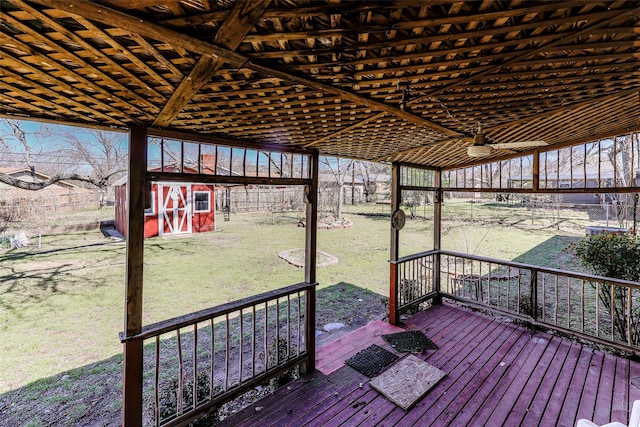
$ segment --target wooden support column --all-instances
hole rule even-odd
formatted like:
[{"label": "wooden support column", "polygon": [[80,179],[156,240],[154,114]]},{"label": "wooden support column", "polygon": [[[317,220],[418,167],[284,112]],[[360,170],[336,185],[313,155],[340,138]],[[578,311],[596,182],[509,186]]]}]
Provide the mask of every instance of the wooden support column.
[{"label": "wooden support column", "polygon": [[[129,161],[127,191],[127,206],[126,273],[125,328],[125,338],[133,336],[141,332],[142,322],[144,227],[145,193],[147,189],[146,182],[147,152],[147,132],[145,127],[132,127],[129,133]],[[124,342],[122,426],[142,426],[143,340],[133,340]]]},{"label": "wooden support column", "polygon": [[434,304],[442,304],[441,289],[441,256],[440,252],[441,248],[442,212],[442,206],[443,196],[441,175],[441,171],[435,171],[435,182],[437,189],[434,195],[434,250],[438,251],[434,256],[433,277],[433,288],[438,294],[433,300]]},{"label": "wooden support column", "polygon": [[[539,150],[535,150],[533,154],[532,177],[532,186],[533,192],[539,191],[540,166],[540,154]],[[585,177],[585,183],[586,181],[586,175]],[[559,183],[559,176],[558,181]]]},{"label": "wooden support column", "polygon": [[[398,307],[398,279],[396,262],[399,257],[399,230],[392,226],[392,222],[390,220],[390,282],[389,305],[389,322],[394,325],[399,324]],[[401,203],[400,172],[401,170],[399,162],[392,163],[391,184],[391,216],[400,207]]]},{"label": "wooden support column", "polygon": [[[306,209],[305,246],[305,279],[306,283],[311,284],[316,282],[317,254],[317,212],[318,190],[319,154],[315,149],[311,157],[310,171],[311,173],[311,185],[305,187]],[[307,365],[302,367],[303,373],[309,373],[315,370],[315,351],[316,291],[314,286],[306,292],[305,313],[306,322],[305,333],[307,346],[309,353],[309,357]]]}]

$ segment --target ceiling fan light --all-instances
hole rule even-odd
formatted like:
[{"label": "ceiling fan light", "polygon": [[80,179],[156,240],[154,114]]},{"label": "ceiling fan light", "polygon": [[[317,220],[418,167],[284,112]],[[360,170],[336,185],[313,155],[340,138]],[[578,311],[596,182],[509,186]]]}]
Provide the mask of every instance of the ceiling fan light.
[{"label": "ceiling fan light", "polygon": [[467,147],[467,154],[471,157],[483,157],[491,154],[491,149],[489,146],[483,145],[475,145]]},{"label": "ceiling fan light", "polygon": [[486,139],[483,133],[480,132],[475,135],[473,144],[476,145],[482,145],[486,144]]}]

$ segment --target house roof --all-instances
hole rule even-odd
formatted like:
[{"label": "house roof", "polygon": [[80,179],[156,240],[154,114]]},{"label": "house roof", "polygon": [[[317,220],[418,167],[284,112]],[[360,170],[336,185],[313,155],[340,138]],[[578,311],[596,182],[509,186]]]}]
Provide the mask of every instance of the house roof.
[{"label": "house roof", "polygon": [[[22,175],[27,175],[31,176],[31,171],[29,168],[21,167],[0,167],[0,172],[14,177]],[[67,188],[78,188],[78,186],[72,183],[65,181],[59,181],[53,185],[61,186]],[[35,176],[39,181],[43,181],[51,178],[50,176],[42,173],[36,172]]]},{"label": "house roof", "polygon": [[[3,60],[0,64],[2,115],[117,129],[138,125],[191,132],[293,148],[316,148],[324,155],[380,161],[398,161],[437,168],[450,168],[473,163],[464,150],[480,123],[490,143],[540,139],[556,147],[640,130],[640,6],[636,0],[574,1],[466,1],[234,0],[215,2],[200,0],[151,1],[109,0],[100,1],[4,0],[0,12]],[[482,161],[506,157],[505,151],[495,150]]]}]

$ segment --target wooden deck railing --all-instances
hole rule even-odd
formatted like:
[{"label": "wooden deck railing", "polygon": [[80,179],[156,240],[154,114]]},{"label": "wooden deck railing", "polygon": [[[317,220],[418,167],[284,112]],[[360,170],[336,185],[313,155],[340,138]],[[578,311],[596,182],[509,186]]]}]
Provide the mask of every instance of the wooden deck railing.
[{"label": "wooden deck railing", "polygon": [[124,341],[142,340],[144,344],[144,407],[139,409],[143,412],[144,425],[166,426],[183,425],[203,414],[209,409],[222,404],[268,380],[274,378],[299,365],[306,369],[314,370],[315,325],[309,325],[309,310],[315,309],[315,284],[302,283],[143,327],[141,334],[121,339]]},{"label": "wooden deck railing", "polygon": [[[635,353],[640,352],[640,283],[621,280],[477,256],[446,251],[431,251],[404,257],[393,263],[392,270],[397,272],[396,287],[397,315],[418,303],[437,296],[459,301],[471,306],[506,315],[512,318]],[[439,273],[434,272],[433,264],[439,257]],[[408,283],[410,290],[403,292]],[[423,287],[422,282],[432,285]]]},{"label": "wooden deck railing", "polygon": [[398,315],[404,313],[413,308],[437,295],[435,287],[434,271],[433,268],[436,262],[438,251],[428,251],[400,258],[396,261],[391,261],[392,274],[395,278],[395,287],[392,291],[396,309]]}]

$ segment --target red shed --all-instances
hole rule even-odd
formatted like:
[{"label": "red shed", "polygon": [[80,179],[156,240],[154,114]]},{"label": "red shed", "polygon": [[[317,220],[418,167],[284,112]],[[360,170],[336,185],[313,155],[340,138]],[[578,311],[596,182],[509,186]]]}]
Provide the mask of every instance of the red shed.
[{"label": "red shed", "polygon": [[[213,184],[191,183],[171,183],[153,182],[151,189],[151,207],[145,211],[144,237],[147,238],[155,236],[185,234],[215,231],[215,217],[214,188]],[[115,228],[126,237],[127,222],[126,205],[127,190],[126,185],[127,181],[126,177],[114,183],[115,191]]]}]

